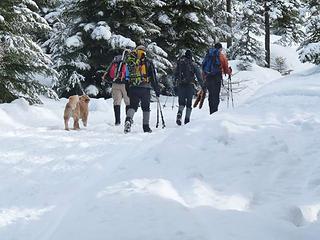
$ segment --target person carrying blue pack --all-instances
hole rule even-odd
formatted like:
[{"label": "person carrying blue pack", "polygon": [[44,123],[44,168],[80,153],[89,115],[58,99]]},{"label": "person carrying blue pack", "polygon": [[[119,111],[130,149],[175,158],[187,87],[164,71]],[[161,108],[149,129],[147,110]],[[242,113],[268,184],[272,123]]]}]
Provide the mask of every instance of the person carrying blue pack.
[{"label": "person carrying blue pack", "polygon": [[191,113],[192,109],[192,101],[194,93],[194,85],[196,78],[201,86],[203,82],[201,76],[201,72],[198,66],[193,62],[192,57],[192,52],[188,49],[185,53],[179,60],[176,68],[174,78],[175,76],[175,86],[177,87],[178,97],[179,106],[176,119],[176,123],[180,126],[182,124],[181,120],[184,109],[186,106],[186,111],[185,115],[184,124],[186,124],[190,122]]},{"label": "person carrying blue pack", "polygon": [[209,94],[208,100],[209,104],[210,114],[214,113],[214,112],[218,111],[218,107],[220,102],[220,93],[223,76],[223,74],[226,75],[226,74],[231,75],[232,71],[231,67],[229,68],[228,64],[228,60],[226,56],[222,52],[222,43],[216,43],[213,48],[209,49],[203,61],[202,65],[202,69],[205,80],[205,86],[208,90]]}]

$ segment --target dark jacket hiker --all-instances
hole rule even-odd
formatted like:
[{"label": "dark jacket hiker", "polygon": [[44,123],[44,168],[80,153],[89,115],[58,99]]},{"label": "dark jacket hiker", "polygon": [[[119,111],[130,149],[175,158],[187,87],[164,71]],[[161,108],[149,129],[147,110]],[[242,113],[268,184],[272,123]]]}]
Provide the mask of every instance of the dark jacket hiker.
[{"label": "dark jacket hiker", "polygon": [[200,70],[192,60],[192,54],[191,50],[186,50],[185,55],[180,58],[177,64],[177,67],[175,71],[175,85],[177,86],[178,90],[179,107],[177,115],[176,122],[179,125],[181,125],[181,120],[183,111],[186,106],[186,111],[184,123],[187,124],[190,120],[191,113],[192,109],[192,102],[194,91],[194,84],[197,80],[202,87],[202,80]]},{"label": "dark jacket hiker", "polygon": [[129,55],[126,60],[126,78],[129,83],[129,90],[130,106],[128,110],[125,124],[124,131],[126,133],[130,132],[132,123],[133,117],[139,106],[140,101],[141,103],[141,108],[143,112],[143,128],[144,132],[152,132],[149,125],[150,115],[150,107],[151,95],[150,90],[153,88],[156,93],[156,96],[159,97],[160,91],[156,76],[155,68],[152,62],[146,58],[146,54],[144,46],[139,46],[133,51]]}]

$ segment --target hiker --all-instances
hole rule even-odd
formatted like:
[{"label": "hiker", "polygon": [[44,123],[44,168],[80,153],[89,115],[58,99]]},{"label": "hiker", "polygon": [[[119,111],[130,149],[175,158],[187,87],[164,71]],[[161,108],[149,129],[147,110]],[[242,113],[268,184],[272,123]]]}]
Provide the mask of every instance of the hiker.
[{"label": "hiker", "polygon": [[179,106],[176,118],[176,122],[179,127],[182,123],[181,121],[184,108],[186,107],[186,111],[185,115],[184,124],[190,123],[190,119],[192,108],[192,101],[194,93],[194,84],[197,80],[202,87],[203,82],[201,76],[200,70],[192,60],[192,53],[189,48],[185,53],[179,60],[176,68],[174,78],[175,76],[175,85],[177,88]]},{"label": "hiker", "polygon": [[215,43],[214,48],[210,48],[207,53],[202,64],[202,69],[205,80],[205,88],[207,88],[209,93],[208,101],[209,103],[210,114],[214,113],[214,112],[218,111],[218,107],[220,100],[220,93],[223,76],[223,74],[226,75],[226,74],[231,75],[232,69],[228,67],[228,61],[226,56],[222,52],[222,47],[221,43]]},{"label": "hiker", "polygon": [[105,82],[106,76],[109,81],[112,81],[112,94],[114,111],[115,121],[115,126],[120,125],[121,121],[121,103],[122,99],[124,100],[126,107],[126,113],[129,108],[130,101],[127,93],[126,86],[127,82],[125,78],[125,73],[126,67],[124,63],[124,60],[126,56],[128,50],[125,50],[122,55],[119,55],[115,56],[111,64],[108,68],[107,70],[102,77],[103,82],[104,80]]},{"label": "hiker", "polygon": [[130,106],[128,110],[124,128],[124,132],[127,133],[131,131],[131,127],[133,120],[134,115],[138,108],[141,101],[141,108],[143,112],[143,131],[150,133],[152,132],[149,125],[150,113],[150,107],[151,95],[150,91],[152,87],[153,88],[158,98],[160,95],[160,91],[156,76],[155,68],[153,64],[146,56],[146,50],[144,46],[138,46],[135,50],[131,51],[126,60],[126,78],[129,83],[129,90]]}]

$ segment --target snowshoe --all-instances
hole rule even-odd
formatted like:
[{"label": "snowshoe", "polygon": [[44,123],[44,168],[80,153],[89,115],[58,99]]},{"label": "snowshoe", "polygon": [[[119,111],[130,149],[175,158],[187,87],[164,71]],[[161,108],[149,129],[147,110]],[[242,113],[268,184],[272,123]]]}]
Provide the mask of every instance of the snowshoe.
[{"label": "snowshoe", "polygon": [[125,122],[124,128],[124,132],[125,134],[130,132],[131,130],[131,123],[130,119],[127,119]]},{"label": "snowshoe", "polygon": [[181,126],[182,123],[181,122],[182,114],[179,112],[178,112],[176,120],[177,125]]}]

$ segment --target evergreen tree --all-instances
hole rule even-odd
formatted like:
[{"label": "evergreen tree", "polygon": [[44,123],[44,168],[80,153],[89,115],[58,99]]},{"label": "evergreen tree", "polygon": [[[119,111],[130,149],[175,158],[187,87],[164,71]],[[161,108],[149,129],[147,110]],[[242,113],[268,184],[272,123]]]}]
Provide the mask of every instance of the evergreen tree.
[{"label": "evergreen tree", "polygon": [[49,88],[40,83],[37,79],[46,78],[54,78],[55,72],[51,70],[50,66],[51,62],[48,56],[46,56],[36,42],[36,37],[41,33],[49,30],[48,24],[38,13],[39,10],[37,4],[31,0],[26,1],[22,0],[2,0],[0,7],[0,31],[2,63],[0,67],[0,102],[9,102],[17,98],[23,97],[30,103],[42,103],[38,95],[45,94],[50,97],[55,97],[55,93]]},{"label": "evergreen tree", "polygon": [[214,14],[214,6],[217,1],[200,0],[167,0],[163,6],[155,12],[155,21],[157,25],[161,27],[161,35],[155,40],[158,44],[160,46],[168,52],[170,60],[175,61],[181,55],[183,50],[190,49],[193,51],[195,58],[199,61],[204,55],[206,51],[214,42],[214,36],[218,36],[212,17]]},{"label": "evergreen tree", "polygon": [[320,14],[319,16],[320,9],[320,5],[319,1],[315,0],[308,0],[308,6],[309,14],[306,29],[306,37],[305,41],[301,44],[299,51],[299,57],[302,62],[310,62],[315,64],[320,65]]},{"label": "evergreen tree", "polygon": [[303,3],[299,0],[276,0],[271,2],[271,15],[272,29],[274,34],[281,36],[277,43],[284,46],[292,46],[293,43],[301,43],[304,34],[302,28],[303,21],[302,17],[300,13]]},{"label": "evergreen tree", "polygon": [[62,20],[53,27],[57,32],[52,34],[52,38],[47,42],[51,47],[60,77],[57,87],[60,96],[66,96],[83,90],[90,89],[95,89],[99,92],[97,97],[107,96],[103,86],[101,86],[101,77],[98,73],[110,63],[116,54],[121,54],[124,48],[133,48],[141,44],[145,45],[149,49],[150,57],[155,60],[155,65],[163,72],[170,66],[170,62],[166,59],[167,55],[164,51],[153,42],[154,35],[160,35],[160,28],[153,24],[149,19],[152,13],[151,9],[161,3],[152,1],[115,1],[107,0],[103,1],[93,0],[84,0],[69,3],[67,8],[63,11]]},{"label": "evergreen tree", "polygon": [[236,40],[234,44],[229,50],[230,55],[232,59],[239,59],[240,61],[239,67],[244,70],[248,70],[254,62],[260,65],[264,66],[265,62],[264,58],[265,56],[265,52],[261,42],[256,38],[264,33],[262,30],[263,20],[261,13],[263,13],[263,5],[259,4],[256,0],[251,0],[243,3],[242,8],[243,15],[241,20],[235,28],[237,33],[235,36]]}]

